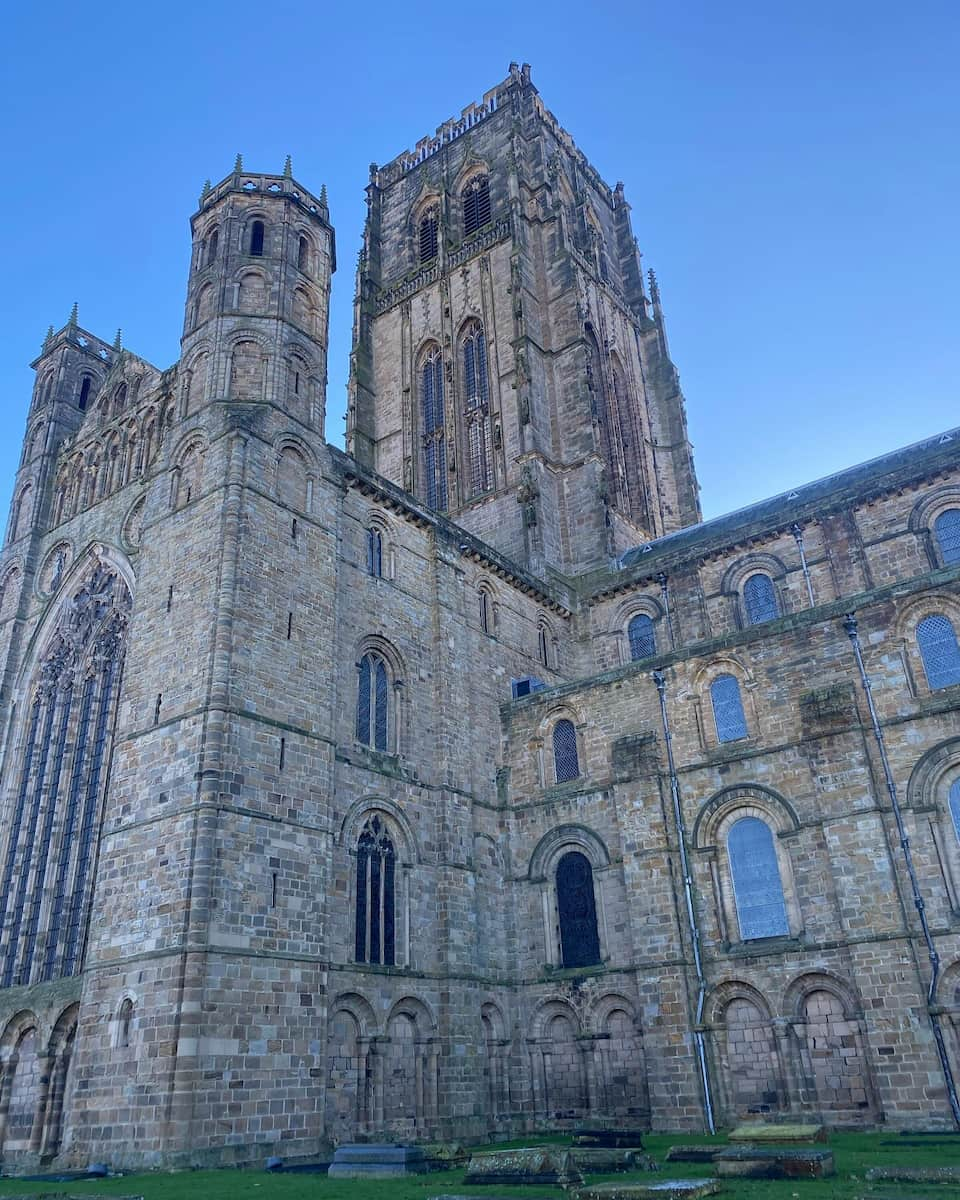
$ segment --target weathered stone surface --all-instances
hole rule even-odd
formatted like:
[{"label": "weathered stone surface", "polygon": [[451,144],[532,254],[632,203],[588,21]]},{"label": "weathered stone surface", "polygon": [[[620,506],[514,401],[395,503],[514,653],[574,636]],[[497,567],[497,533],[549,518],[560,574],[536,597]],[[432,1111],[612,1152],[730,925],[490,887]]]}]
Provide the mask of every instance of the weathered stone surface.
[{"label": "weathered stone surface", "polygon": [[731,1143],[748,1143],[760,1145],[767,1143],[782,1145],[824,1143],[827,1139],[826,1129],[822,1124],[770,1123],[751,1122],[738,1125],[728,1136]]},{"label": "weathered stone surface", "polygon": [[644,1131],[627,1129],[609,1128],[581,1128],[575,1130],[572,1138],[574,1146],[605,1148],[621,1148],[642,1149]]},{"label": "weathered stone surface", "polygon": [[431,1170],[431,1163],[422,1147],[405,1146],[386,1144],[352,1144],[338,1147],[328,1173],[331,1178],[357,1178],[398,1177],[411,1174],[421,1174]]},{"label": "weathered stone surface", "polygon": [[640,1149],[618,1149],[598,1147],[575,1146],[569,1152],[571,1160],[582,1174],[598,1174],[651,1169],[654,1161]]},{"label": "weathered stone surface", "polygon": [[550,1185],[566,1187],[582,1183],[583,1179],[568,1150],[543,1147],[531,1147],[472,1155],[464,1182],[470,1185]]},{"label": "weathered stone surface", "polygon": [[821,1178],[836,1174],[832,1151],[824,1150],[744,1146],[736,1146],[719,1152],[713,1160],[719,1177],[776,1178]]},{"label": "weathered stone surface", "polygon": [[960,1184],[960,1166],[919,1167],[911,1166],[890,1166],[870,1168],[866,1171],[866,1179],[870,1182],[895,1183],[915,1183]]},{"label": "weathered stone surface", "polygon": [[717,1181],[711,1179],[703,1180],[666,1179],[640,1183],[620,1184],[614,1183],[600,1184],[574,1192],[574,1200],[696,1200],[696,1198],[715,1194],[720,1190]]},{"label": "weathered stone surface", "polygon": [[708,1163],[713,1162],[715,1157],[724,1147],[720,1145],[681,1144],[669,1147],[664,1159],[669,1162],[699,1162]]}]

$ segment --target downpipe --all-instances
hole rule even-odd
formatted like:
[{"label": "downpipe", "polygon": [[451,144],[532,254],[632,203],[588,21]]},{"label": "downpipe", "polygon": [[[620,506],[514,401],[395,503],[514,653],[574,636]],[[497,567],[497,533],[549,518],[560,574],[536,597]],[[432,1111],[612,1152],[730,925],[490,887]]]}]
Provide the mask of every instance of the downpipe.
[{"label": "downpipe", "polygon": [[931,975],[927,998],[928,1013],[955,1123],[960,1127],[960,1103],[944,1040],[939,1016],[935,1011],[935,998],[940,972],[940,959],[931,935],[923,899],[913,861],[909,838],[904,825],[896,787],[889,761],[884,737],[873,699],[871,683],[864,664],[856,617],[851,613],[844,617],[843,626],[852,644],[868,709],[873,733],[879,752],[886,785],[911,886],[913,902],[917,911],[931,967]]},{"label": "downpipe", "polygon": [[701,1029],[706,990],[700,950],[700,935],[693,898],[692,885],[686,848],[686,836],[680,799],[679,787],[672,747],[672,739],[666,705],[666,681],[662,671],[653,671],[652,677],[658,692],[661,718],[667,754],[672,799],[677,832],[689,932],[693,951],[695,970],[698,983],[698,992],[693,1032],[703,1089],[705,1117],[709,1133],[715,1134],[716,1130],[704,1036]]}]

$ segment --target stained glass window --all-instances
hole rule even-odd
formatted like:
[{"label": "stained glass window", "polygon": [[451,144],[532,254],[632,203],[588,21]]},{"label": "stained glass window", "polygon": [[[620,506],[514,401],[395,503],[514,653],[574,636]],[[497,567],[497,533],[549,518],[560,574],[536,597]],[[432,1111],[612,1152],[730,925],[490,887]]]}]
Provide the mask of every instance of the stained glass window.
[{"label": "stained glass window", "polygon": [[574,726],[568,719],[560,719],[555,725],[553,731],[553,744],[556,779],[558,783],[576,779],[580,773],[579,767],[576,734]]},{"label": "stained glass window", "polygon": [[579,851],[571,851],[561,857],[557,866],[556,881],[562,965],[566,967],[577,967],[597,964],[601,961],[592,870],[589,860]]},{"label": "stained glass window", "polygon": [[[99,565],[64,607],[39,667],[28,718],[0,886],[0,919],[6,930],[0,961],[0,986],[23,984],[75,974],[82,966],[89,912],[91,884],[104,792],[130,595],[120,578]],[[43,947],[42,962],[35,962],[38,945]],[[97,727],[93,740],[88,736],[92,722]]]},{"label": "stained glass window", "polygon": [[714,679],[709,687],[718,741],[722,743],[736,740],[747,737],[747,728],[738,680],[730,674],[721,674]]},{"label": "stained glass window", "polygon": [[656,653],[656,642],[653,622],[648,614],[638,614],[631,619],[628,626],[628,635],[632,660],[637,660],[652,656]]},{"label": "stained glass window", "polygon": [[373,816],[365,825],[358,841],[355,926],[355,961],[395,966],[395,911],[396,857],[394,845],[380,816]]},{"label": "stained glass window", "polygon": [[358,741],[385,753],[389,747],[389,698],[388,675],[385,662],[378,654],[371,652],[362,657],[358,665],[358,689],[356,735]]},{"label": "stained glass window", "polygon": [[944,564],[951,564],[960,562],[960,508],[951,508],[941,513],[934,522],[934,530]]},{"label": "stained glass window", "polygon": [[931,614],[919,622],[916,635],[929,687],[933,690],[960,684],[960,652],[955,631],[949,619],[941,614]]},{"label": "stained glass window", "polygon": [[467,455],[468,479],[471,497],[490,490],[492,483],[492,466],[490,458],[489,411],[489,395],[486,347],[482,325],[474,320],[467,328],[462,341],[463,387],[463,415]]},{"label": "stained glass window", "polygon": [[958,841],[960,841],[960,777],[952,783],[949,792],[949,807]]},{"label": "stained glass window", "polygon": [[442,356],[438,347],[434,347],[426,356],[421,371],[421,409],[423,454],[426,501],[429,506],[443,512],[447,506],[446,439],[445,428],[444,387]]},{"label": "stained glass window", "polygon": [[755,573],[748,578],[743,586],[743,596],[746,624],[754,625],[775,619],[778,615],[777,599],[773,583],[768,575],[761,573]]},{"label": "stained glass window", "polygon": [[727,845],[741,940],[789,935],[789,928],[784,897],[772,832],[766,823],[755,817],[744,817],[736,822],[730,830]]}]

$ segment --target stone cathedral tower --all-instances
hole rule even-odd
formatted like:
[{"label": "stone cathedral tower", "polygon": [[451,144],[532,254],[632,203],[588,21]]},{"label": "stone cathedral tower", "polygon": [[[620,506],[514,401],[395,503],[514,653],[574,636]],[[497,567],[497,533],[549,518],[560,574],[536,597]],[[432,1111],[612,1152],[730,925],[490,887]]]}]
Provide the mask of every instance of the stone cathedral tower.
[{"label": "stone cathedral tower", "polygon": [[507,82],[385,166],[371,166],[366,230],[359,264],[347,442],[358,459],[532,569],[575,573],[601,566],[627,548],[699,520],[698,492],[676,371],[669,359],[658,298],[648,299],[623,187],[608,187],[543,104],[526,67],[512,66]]},{"label": "stone cathedral tower", "polygon": [[105,1161],[117,1166],[260,1163],[269,1155],[318,1158],[355,1139],[486,1141],[591,1123],[696,1130],[758,1114],[816,1116],[842,1126],[960,1124],[960,737],[960,430],[702,524],[682,405],[654,282],[646,295],[621,187],[608,188],[542,104],[525,68],[515,68],[482,102],[371,176],[357,290],[346,454],[324,442],[328,302],[335,254],[327,203],[292,177],[235,170],[203,195],[194,214],[181,357],[165,370],[69,321],[44,340],[0,566],[0,1161],[4,1170]]}]

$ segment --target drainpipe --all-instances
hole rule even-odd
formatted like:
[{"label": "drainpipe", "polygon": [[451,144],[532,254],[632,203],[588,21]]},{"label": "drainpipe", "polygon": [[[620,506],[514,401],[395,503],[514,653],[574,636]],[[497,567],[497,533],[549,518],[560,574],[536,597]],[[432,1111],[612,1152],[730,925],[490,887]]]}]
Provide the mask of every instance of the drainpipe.
[{"label": "drainpipe", "polygon": [[681,805],[679,787],[672,747],[672,741],[665,699],[666,681],[662,672],[654,671],[652,677],[658,692],[662,725],[666,747],[673,805],[676,824],[688,922],[698,986],[698,992],[693,1030],[703,1089],[705,1116],[709,1133],[713,1135],[716,1131],[704,1037],[701,1028],[706,988],[700,952],[700,936],[693,899],[692,884],[686,849],[686,837]]},{"label": "drainpipe", "polygon": [[934,1011],[935,995],[940,973],[940,960],[929,929],[923,898],[914,866],[908,835],[906,831],[886,748],[885,740],[873,700],[871,683],[863,660],[856,617],[851,613],[844,617],[843,626],[851,641],[868,707],[872,729],[879,751],[888,795],[890,799],[902,850],[911,886],[913,901],[917,911],[931,967],[931,976],[927,997],[928,1012],[955,1123],[960,1127],[960,1103],[946,1049],[938,1014]]},{"label": "drainpipe", "polygon": [[805,554],[802,529],[799,523],[794,523],[791,528],[799,553],[803,575],[805,580],[808,597],[811,607],[815,607],[815,603],[810,574]]},{"label": "drainpipe", "polygon": [[657,581],[660,586],[662,603],[667,620],[667,625],[670,638],[670,646],[671,650],[675,649],[676,644],[670,600],[667,575],[662,572],[657,575]]}]

